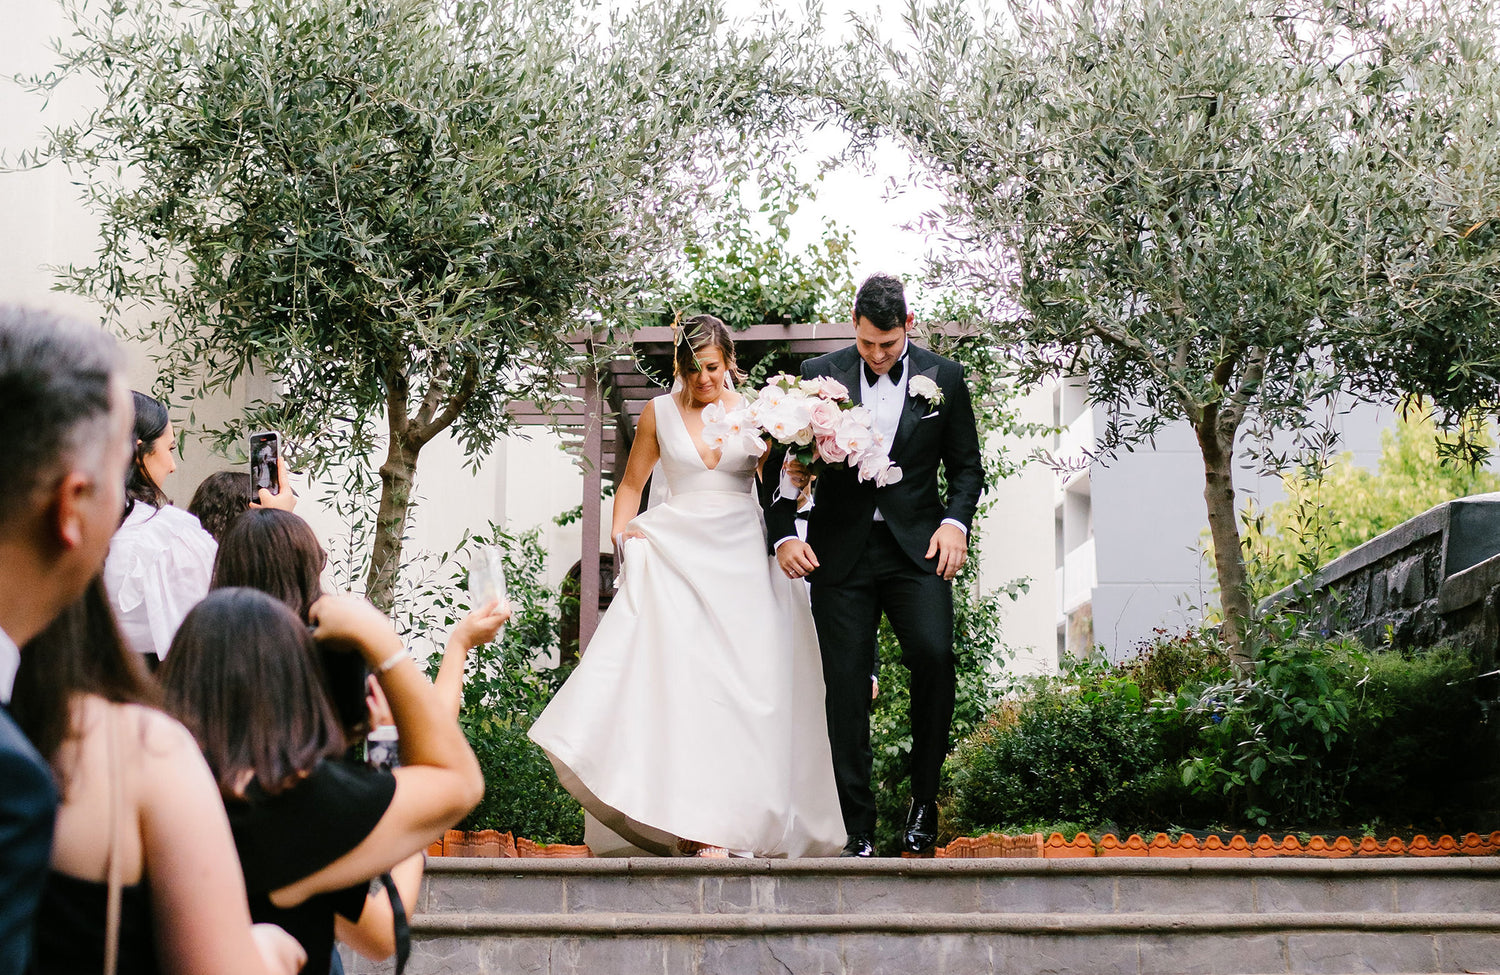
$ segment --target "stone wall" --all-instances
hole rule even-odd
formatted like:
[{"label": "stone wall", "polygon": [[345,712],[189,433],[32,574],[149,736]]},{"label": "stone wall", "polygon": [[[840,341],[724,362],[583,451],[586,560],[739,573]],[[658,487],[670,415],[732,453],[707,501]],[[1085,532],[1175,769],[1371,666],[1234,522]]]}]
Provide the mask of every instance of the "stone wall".
[{"label": "stone wall", "polygon": [[[1370,649],[1418,649],[1445,643],[1470,649],[1478,666],[1477,696],[1487,704],[1486,714],[1500,714],[1500,673],[1497,669],[1497,646],[1500,642],[1500,494],[1486,494],[1443,503],[1337,558],[1306,579],[1263,600],[1261,612],[1284,606],[1310,612],[1325,633],[1353,633]],[[1500,721],[1485,719],[1474,745],[1472,794],[1473,808],[1500,818]]]},{"label": "stone wall", "polygon": [[1500,493],[1447,501],[1337,558],[1306,579],[1263,600],[1261,611],[1287,606],[1311,613],[1324,632],[1352,633],[1372,650],[1387,646],[1405,649],[1448,643],[1472,648],[1483,671],[1494,670],[1500,633]]}]

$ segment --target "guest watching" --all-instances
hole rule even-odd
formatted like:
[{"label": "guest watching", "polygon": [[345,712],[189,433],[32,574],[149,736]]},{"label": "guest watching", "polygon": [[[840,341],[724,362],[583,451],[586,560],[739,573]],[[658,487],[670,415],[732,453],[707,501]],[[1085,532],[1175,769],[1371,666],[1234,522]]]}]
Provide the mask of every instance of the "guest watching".
[{"label": "guest watching", "polygon": [[25,737],[7,712],[21,644],[27,644],[79,596],[101,567],[123,503],[123,485],[129,456],[131,409],[119,351],[113,340],[98,328],[38,311],[0,304],[0,413],[6,423],[6,489],[0,492],[0,973],[26,972],[30,961],[34,914],[48,866],[57,795],[47,763]]},{"label": "guest watching", "polygon": [[[320,576],[327,557],[310,525],[293,513],[263,507],[243,514],[223,536],[215,563],[211,589],[241,585],[265,592],[282,601],[306,622],[311,608],[322,594]],[[510,606],[495,600],[468,613],[451,632],[434,684],[454,717],[459,714],[467,655],[476,647],[492,641],[511,616]],[[334,704],[346,729],[353,733],[357,722],[364,717],[363,666],[355,654],[324,654],[322,660]]]},{"label": "guest watching", "polygon": [[224,533],[240,516],[250,509],[252,497],[250,474],[242,471],[223,470],[210,475],[199,484],[188,506],[188,512],[196,517],[204,530],[218,542],[222,542]]},{"label": "guest watching", "polygon": [[[353,596],[323,596],[309,608],[317,640],[289,607],[261,591],[228,587],[211,592],[184,620],[160,673],[169,709],[193,729],[225,800],[249,891],[252,918],[282,925],[302,943],[309,960],[304,972],[320,975],[328,971],[337,915],[352,923],[338,926],[341,939],[362,953],[381,958],[392,950],[390,917],[365,911],[367,882],[418,854],[477,804],[483,793],[483,776],[456,720],[406,652],[389,619],[367,601]],[[319,645],[358,653],[381,683],[400,733],[401,768],[384,773],[337,760],[346,743],[321,685],[315,662]],[[409,905],[417,894],[408,870],[395,883]]]},{"label": "guest watching", "polygon": [[[166,478],[177,470],[173,450],[177,437],[166,408],[159,400],[134,391],[134,451],[127,479],[124,516],[110,548],[105,568],[105,583],[127,645],[142,655],[152,669],[165,656],[176,628],[189,609],[208,591],[217,542],[194,517],[172,505],[162,488]],[[295,505],[295,494],[286,490],[279,495],[261,494],[261,501],[289,509]]]},{"label": "guest watching", "polygon": [[[210,588],[247,587],[269,594],[288,606],[305,623],[310,623],[309,615],[312,605],[323,595],[320,577],[326,563],[326,554],[310,525],[294,513],[271,508],[246,510],[226,531],[214,562]],[[347,738],[351,745],[368,732],[368,716],[365,704],[365,667],[358,654],[323,651],[319,653],[319,666],[327,693]]]},{"label": "guest watching", "polygon": [[[117,973],[294,973],[306,959],[298,942],[273,925],[252,925],[241,872],[223,805],[201,753],[186,728],[157,709],[160,693],[138,657],[126,648],[112,617],[103,585],[97,577],[79,600],[25,647],[15,689],[13,715],[48,761],[64,798],[57,814],[50,872],[38,910],[34,971],[39,975],[103,971],[107,952],[114,954]],[[119,891],[119,931],[107,946],[107,906],[112,888]]]},{"label": "guest watching", "polygon": [[134,391],[134,449],[126,483],[126,499],[123,520],[110,547],[104,575],[111,602],[129,648],[144,656],[152,668],[165,654],[178,625],[187,612],[207,591],[216,545],[194,517],[171,505],[161,485],[175,470],[175,430],[163,403]]}]

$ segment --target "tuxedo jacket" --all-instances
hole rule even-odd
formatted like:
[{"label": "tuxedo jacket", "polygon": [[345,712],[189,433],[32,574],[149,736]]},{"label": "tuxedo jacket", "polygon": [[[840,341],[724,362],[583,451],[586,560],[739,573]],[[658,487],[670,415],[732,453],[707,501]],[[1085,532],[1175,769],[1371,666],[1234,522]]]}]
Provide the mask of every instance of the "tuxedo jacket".
[{"label": "tuxedo jacket", "polygon": [[[970,396],[961,364],[909,343],[906,362],[907,392],[895,436],[889,445],[889,457],[902,470],[902,480],[882,488],[858,480],[856,468],[831,464],[818,475],[814,491],[814,505],[808,516],[807,540],[819,561],[819,568],[808,577],[812,584],[835,584],[845,578],[864,552],[877,506],[901,549],[925,570],[936,572],[937,560],[925,558],[933,534],[944,519],[954,519],[969,530],[984,484],[980,445]],[[843,384],[856,404],[860,403],[862,360],[853,346],[803,362],[802,378],[829,377]],[[783,498],[769,503],[766,514],[769,543],[795,535],[796,500]],[[937,406],[911,392],[911,380],[919,375],[933,380],[943,395]],[[939,491],[938,474],[941,465],[947,479],[946,498]]]},{"label": "tuxedo jacket", "polygon": [[26,972],[31,951],[36,906],[48,870],[55,814],[58,798],[50,770],[4,708],[0,706],[0,974]]}]

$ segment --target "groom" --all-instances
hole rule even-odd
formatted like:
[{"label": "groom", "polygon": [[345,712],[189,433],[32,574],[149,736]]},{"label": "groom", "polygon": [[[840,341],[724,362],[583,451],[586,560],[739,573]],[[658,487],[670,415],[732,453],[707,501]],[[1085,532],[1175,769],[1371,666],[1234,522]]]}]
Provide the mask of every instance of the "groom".
[{"label": "groom", "polygon": [[[843,856],[873,857],[876,805],[871,787],[872,757],[870,738],[871,675],[876,671],[876,634],[882,611],[890,621],[911,674],[911,804],[903,836],[903,855],[930,855],[936,842],[939,773],[946,754],[955,696],[952,580],[968,557],[968,531],[984,484],[979,439],[962,365],[909,343],[914,316],[907,309],[901,280],[877,273],[860,285],[853,310],[855,345],[802,363],[802,378],[830,377],[844,384],[854,402],[872,411],[875,429],[904,476],[884,487],[858,482],[855,469],[836,465],[818,475],[805,543],[795,535],[796,500],[781,498],[767,506],[767,527],[780,567],[791,578],[808,578],[823,664],[828,731],[847,840]],[[946,502],[937,485],[940,464],[948,480]]]}]

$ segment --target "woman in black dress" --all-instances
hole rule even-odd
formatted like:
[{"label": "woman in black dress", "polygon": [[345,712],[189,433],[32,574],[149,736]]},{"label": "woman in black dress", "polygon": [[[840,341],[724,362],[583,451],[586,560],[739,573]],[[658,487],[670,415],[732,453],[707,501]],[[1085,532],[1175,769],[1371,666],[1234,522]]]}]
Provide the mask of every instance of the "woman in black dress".
[{"label": "woman in black dress", "polygon": [[[481,799],[484,779],[458,724],[405,649],[388,618],[366,600],[350,596],[324,596],[309,608],[314,633],[281,601],[246,587],[213,590],[184,620],[160,673],[168,708],[195,732],[224,799],[245,875],[252,917],[281,925],[302,943],[309,960],[303,972],[319,975],[328,971],[337,915],[351,923],[340,930],[364,954],[389,945],[389,915],[377,919],[364,909],[368,881],[419,854]],[[385,773],[338,760],[347,742],[324,692],[316,662],[320,645],[358,654],[381,683],[400,733],[402,768]]]},{"label": "woman in black dress", "polygon": [[303,951],[286,933],[266,924],[252,927],[240,867],[223,806],[199,749],[183,725],[158,709],[160,695],[137,656],[126,648],[113,618],[102,581],[97,577],[79,601],[24,647],[11,712],[51,765],[64,799],[57,816],[49,877],[38,910],[34,970],[41,975],[102,972],[106,953],[106,906],[112,862],[122,890],[116,968],[118,975],[213,972],[222,975],[291,975],[304,961]]}]

